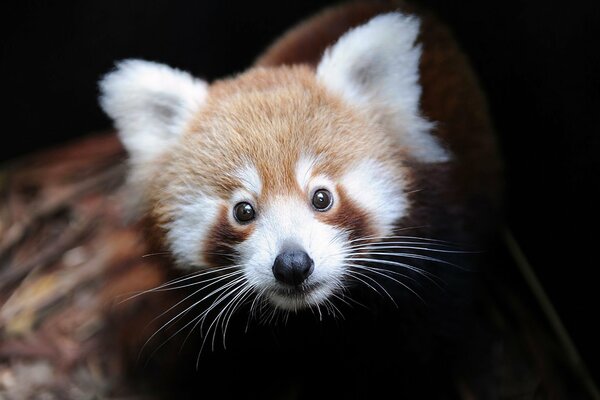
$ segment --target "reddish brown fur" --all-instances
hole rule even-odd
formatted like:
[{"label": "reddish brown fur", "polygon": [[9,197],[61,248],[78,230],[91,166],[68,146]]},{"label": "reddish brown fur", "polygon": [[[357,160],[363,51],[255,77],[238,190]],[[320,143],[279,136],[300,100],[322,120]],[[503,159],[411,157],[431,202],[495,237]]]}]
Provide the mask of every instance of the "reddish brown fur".
[{"label": "reddish brown fur", "polygon": [[341,6],[328,9],[293,28],[271,45],[255,62],[255,66],[272,66],[302,64],[316,65],[320,60],[325,49],[331,45],[348,30],[365,22],[373,16],[388,11],[394,10],[396,6],[391,1],[369,2],[352,2]]},{"label": "reddish brown fur", "polygon": [[[377,14],[396,10],[414,12],[401,2],[356,2],[328,10],[308,20],[285,35],[257,60],[256,67],[235,78],[218,81],[210,86],[207,103],[197,115],[176,151],[169,152],[164,160],[166,167],[149,188],[153,213],[161,225],[173,220],[173,206],[191,182],[226,200],[240,184],[232,173],[248,161],[258,169],[263,185],[258,207],[268,198],[281,193],[302,195],[295,180],[294,169],[299,156],[297,149],[324,156],[316,170],[326,171],[334,182],[353,161],[367,157],[380,161],[415,191],[410,200],[422,208],[411,207],[411,216],[403,224],[421,225],[420,217],[426,218],[434,212],[466,230],[479,231],[484,224],[478,212],[485,207],[488,215],[499,207],[500,173],[501,167],[484,97],[467,60],[456,44],[449,31],[432,16],[421,12],[421,41],[423,52],[420,67],[422,91],[421,107],[424,115],[436,123],[435,133],[452,152],[454,160],[451,165],[402,165],[403,149],[376,123],[325,90],[315,79],[314,68],[326,47],[332,44],[351,27],[364,23]],[[343,138],[344,145],[330,139],[334,136]],[[200,152],[209,153],[210,157],[198,158]]]},{"label": "reddish brown fur", "polygon": [[331,209],[330,212],[319,213],[317,216],[321,221],[345,230],[349,233],[350,240],[371,236],[376,233],[372,230],[368,214],[361,209],[347,194],[345,190],[340,184],[335,187],[337,191],[336,206]]},{"label": "reddish brown fur", "polygon": [[[452,165],[415,165],[410,172],[413,187],[417,192],[411,196],[412,203],[438,204],[453,212],[452,218],[462,225],[462,229],[480,232],[490,225],[481,220],[481,207],[486,208],[487,215],[492,217],[500,208],[502,185],[501,173],[502,167],[485,97],[467,59],[461,51],[449,30],[432,15],[422,10],[417,10],[401,1],[363,2],[345,4],[325,11],[303,22],[288,32],[257,59],[256,66],[272,66],[298,64],[317,65],[326,47],[331,45],[348,29],[366,22],[377,14],[393,11],[402,11],[419,15],[421,22],[421,33],[419,39],[423,49],[420,67],[420,82],[422,86],[421,108],[424,116],[437,123],[435,133],[454,155]],[[428,193],[420,190],[424,187],[436,188]],[[416,210],[417,214],[431,211]],[[420,219],[411,215],[411,221]]]},{"label": "reddish brown fur", "polygon": [[[493,155],[492,159],[497,160],[491,126],[485,100],[474,74],[466,58],[460,50],[448,29],[429,13],[419,12],[421,19],[421,34],[419,40],[423,47],[420,69],[420,82],[423,89],[421,106],[425,116],[434,121],[442,122],[435,131],[462,160],[465,156],[474,157],[483,152],[486,156]],[[257,59],[256,66],[261,67],[300,64],[317,65],[326,47],[330,46],[344,33],[351,28],[364,23],[376,15],[397,10],[414,13],[413,8],[400,1],[385,1],[381,2],[356,2],[333,8],[315,16],[288,32]],[[480,151],[469,151],[476,148]],[[484,159],[490,157],[477,157]]]},{"label": "reddish brown fur", "polygon": [[[301,153],[321,155],[315,170],[325,171],[335,182],[350,164],[366,157],[377,160],[399,176],[404,176],[398,154],[401,150],[392,138],[378,125],[330,94],[317,82],[313,71],[305,65],[272,69],[254,69],[235,78],[216,82],[210,88],[207,103],[198,114],[178,147],[167,155],[167,164],[149,192],[152,199],[154,214],[161,223],[168,223],[172,217],[172,207],[180,196],[184,196],[191,183],[226,200],[241,185],[234,172],[248,163],[257,168],[264,187],[258,199],[258,209],[267,200],[279,194],[302,194],[295,177],[295,168]],[[205,157],[199,158],[198,153],[204,153]]]},{"label": "reddish brown fur", "polygon": [[[411,209],[409,218],[403,221],[404,226],[419,226],[423,220],[431,221],[432,213],[440,213],[445,228],[457,223],[463,231],[474,227],[474,232],[486,225],[479,212],[466,209],[474,202],[498,205],[500,163],[484,98],[469,65],[447,29],[430,16],[423,14],[422,27],[423,54],[421,64],[421,82],[423,89],[421,105],[424,115],[437,123],[436,132],[454,153],[456,163],[451,165],[398,166],[403,151],[384,139],[376,146],[364,146],[364,141],[373,140],[363,130],[350,130],[354,123],[366,129],[374,128],[358,122],[354,110],[346,109],[315,84],[312,69],[320,59],[324,49],[350,28],[365,22],[377,14],[398,9],[408,10],[401,2],[350,3],[326,11],[304,22],[282,37],[259,58],[255,65],[269,69],[254,69],[236,81],[227,80],[216,82],[210,89],[209,103],[197,117],[177,155],[171,153],[155,163],[172,166],[162,170],[148,189],[154,216],[160,225],[171,221],[173,201],[185,194],[181,187],[172,183],[190,182],[211,187],[226,198],[240,184],[223,173],[239,167],[239,158],[223,158],[224,153],[216,153],[206,166],[195,155],[202,146],[213,148],[224,139],[224,150],[234,146],[252,151],[263,164],[259,166],[263,181],[268,182],[263,198],[283,190],[302,195],[293,177],[295,155],[285,152],[272,154],[274,158],[265,157],[274,144],[246,141],[243,130],[249,121],[252,129],[265,124],[255,123],[260,114],[246,112],[237,95],[248,88],[255,92],[251,98],[259,100],[255,110],[273,115],[298,112],[298,119],[322,113],[323,105],[341,111],[340,120],[346,118],[350,121],[345,129],[352,144],[347,147],[372,151],[394,149],[387,154],[376,155],[385,163],[397,169],[411,185],[411,203],[421,206]],[[238,228],[231,225],[229,218],[230,209],[222,207],[218,218],[210,231],[203,250],[212,266],[230,264],[230,259],[220,254],[231,254],[231,245],[242,241],[251,234],[251,225]],[[370,221],[367,216],[351,202],[342,188],[337,186],[336,206],[329,213],[317,214],[318,218],[351,231],[352,237],[369,236]],[[319,143],[312,143],[310,148],[336,155],[326,159],[324,167],[338,175],[355,155],[342,148],[331,149],[328,145],[328,135],[321,135]],[[286,88],[283,97],[304,92],[311,94],[301,106],[295,108],[272,93],[269,101],[260,102],[261,95],[275,89]],[[220,127],[242,130],[239,134],[227,135],[215,129],[206,131],[209,118],[223,119]],[[304,64],[305,66],[275,70],[280,65]],[[268,160],[282,164],[272,169],[264,163]],[[276,142],[290,132],[275,132]],[[167,309],[164,305],[153,309]],[[374,134],[381,137],[375,128]],[[173,295],[176,291],[164,292]]]},{"label": "reddish brown fur", "polygon": [[208,235],[205,240],[202,254],[208,266],[215,267],[223,266],[232,264],[235,253],[234,246],[244,241],[251,234],[253,229],[252,225],[242,225],[235,227],[230,223],[229,217],[230,211],[226,206],[222,206],[219,212],[217,219],[210,230]]}]

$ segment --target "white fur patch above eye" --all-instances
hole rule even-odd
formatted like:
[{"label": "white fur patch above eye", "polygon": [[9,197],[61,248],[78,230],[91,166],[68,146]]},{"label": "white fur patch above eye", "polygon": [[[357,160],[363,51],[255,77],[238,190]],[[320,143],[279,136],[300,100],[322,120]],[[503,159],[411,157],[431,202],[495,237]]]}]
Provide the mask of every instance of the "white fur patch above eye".
[{"label": "white fur patch above eye", "polygon": [[333,92],[341,96],[349,103],[369,112],[395,134],[400,142],[416,160],[424,162],[442,162],[450,160],[449,154],[431,133],[434,125],[420,115],[419,106],[421,94],[421,87],[419,83],[419,65],[421,53],[421,47],[415,44],[419,31],[420,22],[416,17],[397,13],[389,13],[374,18],[367,23],[352,30],[342,36],[337,43],[327,50],[317,69],[317,77],[321,83]]},{"label": "white fur patch above eye", "polygon": [[239,169],[234,172],[234,176],[240,181],[245,190],[251,193],[256,197],[258,197],[262,190],[262,183],[261,178],[258,171],[253,165],[247,165]]},{"label": "white fur patch above eye", "polygon": [[99,83],[101,93],[100,102],[103,109],[113,120],[124,145],[136,162],[150,160],[167,149],[183,132],[191,117],[204,103],[208,87],[205,82],[195,78],[186,72],[157,63],[140,60],[126,60],[118,63],[115,70],[104,77]]},{"label": "white fur patch above eye", "polygon": [[319,160],[317,156],[302,154],[299,158],[296,164],[295,173],[296,180],[301,188],[304,190],[306,190],[313,174],[314,167]]},{"label": "white fur patch above eye", "polygon": [[374,160],[366,159],[353,166],[349,170],[342,178],[341,182],[350,198],[354,201],[374,219],[373,226],[379,227],[381,236],[389,234],[397,221],[407,213],[408,207],[408,201],[404,192],[403,183],[398,175]]}]

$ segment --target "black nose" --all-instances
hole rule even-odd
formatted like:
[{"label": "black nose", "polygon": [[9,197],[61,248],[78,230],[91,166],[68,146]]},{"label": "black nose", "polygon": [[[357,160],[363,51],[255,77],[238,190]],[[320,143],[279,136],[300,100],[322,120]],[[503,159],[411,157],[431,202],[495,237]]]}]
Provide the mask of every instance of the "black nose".
[{"label": "black nose", "polygon": [[313,271],[314,267],[314,263],[313,261],[306,252],[300,249],[289,249],[281,252],[276,258],[273,265],[273,273],[276,279],[281,282],[286,284],[295,286],[299,285],[308,278]]}]

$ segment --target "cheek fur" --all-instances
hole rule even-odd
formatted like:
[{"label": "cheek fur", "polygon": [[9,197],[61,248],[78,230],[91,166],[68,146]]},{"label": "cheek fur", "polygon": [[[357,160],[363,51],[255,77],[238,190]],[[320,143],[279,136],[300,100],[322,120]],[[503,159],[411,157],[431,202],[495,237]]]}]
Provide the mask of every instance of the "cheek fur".
[{"label": "cheek fur", "polygon": [[333,200],[337,203],[330,212],[319,213],[317,216],[323,222],[341,229],[348,233],[348,239],[352,240],[374,235],[376,233],[372,226],[372,223],[367,213],[350,198],[345,190],[341,185],[336,185],[337,195],[337,199]]},{"label": "cheek fur", "polygon": [[215,222],[209,230],[202,249],[204,259],[208,266],[213,267],[217,267],[230,265],[234,262],[235,250],[235,246],[243,242],[251,235],[254,228],[253,225],[235,227],[231,224],[229,216],[230,211],[227,206],[222,205],[219,211]]}]

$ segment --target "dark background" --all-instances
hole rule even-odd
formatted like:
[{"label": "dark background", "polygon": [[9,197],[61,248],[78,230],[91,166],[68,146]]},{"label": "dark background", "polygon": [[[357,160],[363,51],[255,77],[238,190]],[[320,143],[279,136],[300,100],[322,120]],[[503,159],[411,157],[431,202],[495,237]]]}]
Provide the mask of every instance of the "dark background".
[{"label": "dark background", "polygon": [[[470,56],[489,98],[491,110],[506,159],[508,188],[508,223],[536,271],[592,372],[599,371],[600,361],[593,355],[600,333],[596,278],[600,263],[594,256],[598,238],[596,205],[600,179],[599,158],[599,45],[593,38],[600,36],[598,7],[594,1],[569,3],[534,1],[519,2],[463,0],[421,0],[451,26],[463,47]],[[0,162],[92,132],[110,128],[110,123],[97,106],[97,81],[118,59],[136,57],[159,61],[194,72],[198,76],[210,80],[242,71],[274,38],[295,23],[334,1],[312,0],[283,2],[167,1],[134,0],[130,1],[16,2],[0,6],[2,23],[1,67],[3,111]]]}]

